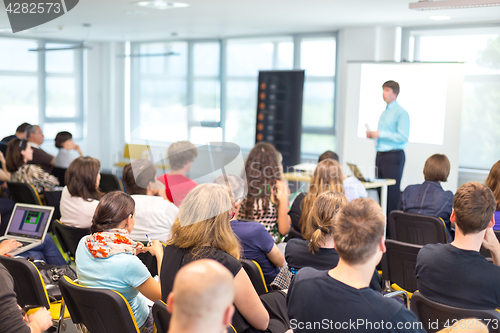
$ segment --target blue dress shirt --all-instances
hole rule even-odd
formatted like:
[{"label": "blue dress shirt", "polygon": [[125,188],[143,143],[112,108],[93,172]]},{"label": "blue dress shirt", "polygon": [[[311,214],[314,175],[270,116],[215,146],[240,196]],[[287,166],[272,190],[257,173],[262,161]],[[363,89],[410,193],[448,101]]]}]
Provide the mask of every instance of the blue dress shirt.
[{"label": "blue dress shirt", "polygon": [[408,144],[410,122],[408,113],[395,100],[387,105],[386,110],[381,114],[378,125],[378,131],[380,131],[379,137],[377,143],[377,151],[382,152],[393,150],[402,150],[406,148]]}]

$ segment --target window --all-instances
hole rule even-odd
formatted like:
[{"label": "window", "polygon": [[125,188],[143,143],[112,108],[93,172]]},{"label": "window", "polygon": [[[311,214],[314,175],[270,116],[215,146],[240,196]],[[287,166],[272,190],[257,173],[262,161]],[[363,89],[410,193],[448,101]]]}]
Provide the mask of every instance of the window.
[{"label": "window", "polygon": [[10,52],[0,52],[0,119],[2,119],[2,126],[0,130],[0,137],[13,134],[18,125],[24,122],[41,125],[46,138],[53,139],[58,132],[64,130],[70,131],[76,139],[81,139],[83,135],[82,92],[81,72],[83,67],[81,50],[71,50],[40,52],[29,51],[29,49],[67,47],[75,44],[59,43],[57,44],[34,40],[7,38],[0,38],[0,49],[8,49]]},{"label": "window", "polygon": [[464,78],[462,114],[461,123],[459,163],[460,167],[478,169],[490,169],[500,156],[500,134],[498,127],[500,120],[500,27],[490,28],[449,29],[435,30],[419,30],[409,31],[408,35],[411,53],[407,57],[422,61],[456,61],[465,62],[464,69]]},{"label": "window", "polygon": [[259,70],[288,69],[306,69],[304,91],[302,153],[317,154],[329,149],[335,149],[334,119],[336,54],[336,43],[335,34],[305,36],[283,36],[252,38],[230,38],[222,40],[184,41],[131,44],[131,140],[169,142],[188,140],[201,145],[209,141],[222,141],[236,143],[245,151],[254,147],[257,103],[257,84]]}]

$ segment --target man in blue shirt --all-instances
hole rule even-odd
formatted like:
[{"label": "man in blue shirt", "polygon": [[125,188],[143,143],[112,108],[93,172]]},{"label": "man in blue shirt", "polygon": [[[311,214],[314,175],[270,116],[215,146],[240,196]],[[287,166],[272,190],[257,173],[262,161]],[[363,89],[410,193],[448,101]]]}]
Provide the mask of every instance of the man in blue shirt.
[{"label": "man in blue shirt", "polygon": [[377,178],[390,178],[396,180],[396,185],[388,187],[387,210],[387,217],[392,210],[398,209],[399,200],[401,195],[400,186],[405,160],[405,155],[404,150],[408,144],[410,122],[408,113],[400,106],[396,100],[400,90],[399,84],[394,81],[388,81],[383,84],[383,98],[387,105],[385,110],[380,117],[377,131],[367,131],[367,137],[377,139],[377,148],[376,165],[378,173]]}]

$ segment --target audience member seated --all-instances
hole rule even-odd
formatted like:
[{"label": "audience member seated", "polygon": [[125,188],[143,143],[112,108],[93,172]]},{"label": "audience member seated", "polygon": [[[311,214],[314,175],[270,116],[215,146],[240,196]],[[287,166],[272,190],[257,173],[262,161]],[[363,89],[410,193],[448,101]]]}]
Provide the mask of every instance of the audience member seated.
[{"label": "audience member seated", "polygon": [[26,133],[28,142],[29,142],[33,149],[33,158],[28,163],[38,165],[44,170],[49,173],[51,172],[55,163],[55,157],[40,148],[44,141],[44,136],[40,126],[35,125],[33,126],[28,126]]},{"label": "audience member seated", "polygon": [[56,134],[55,140],[55,145],[59,150],[58,154],[55,159],[55,163],[54,166],[65,169],[69,167],[70,163],[74,160],[79,156],[84,156],[79,146],[75,144],[71,133],[64,131]]},{"label": "audience member seated", "polygon": [[[44,240],[42,244],[22,253],[18,254],[20,256],[26,258],[32,258],[35,260],[42,260],[50,265],[55,265],[59,266],[66,265],[67,263],[51,237],[47,235]],[[0,242],[0,255],[8,255],[8,253],[22,245],[21,243],[13,239],[8,239]]]},{"label": "audience member seated", "polygon": [[7,151],[7,169],[11,174],[11,182],[29,183],[33,185],[39,193],[46,190],[50,191],[60,184],[57,179],[42,169],[39,165],[27,164],[33,157],[33,150],[30,143],[25,140],[16,139],[10,140]]},{"label": "audience member seated", "polygon": [[[425,332],[422,328],[416,329],[419,325],[416,316],[401,303],[393,299],[385,297],[368,287],[374,271],[382,256],[385,251],[385,228],[386,220],[379,205],[370,199],[363,198],[354,200],[342,208],[337,215],[333,233],[335,247],[340,257],[338,265],[329,271],[320,271],[307,267],[300,270],[292,281],[288,294],[287,303],[291,327],[295,333],[320,331],[318,326],[326,322],[328,326],[327,331],[340,330],[339,326],[334,327],[340,323],[342,329],[364,332]],[[410,324],[404,329],[396,328],[406,323]],[[378,329],[369,324],[379,324]],[[354,328],[349,325],[354,321]]]},{"label": "audience member seated", "polygon": [[221,264],[213,260],[203,259],[188,264],[180,269],[175,278],[172,292],[168,295],[167,302],[167,309],[172,315],[169,328],[168,333],[218,333],[225,332],[228,326],[230,326],[234,312],[233,300],[235,295],[235,288],[231,272]]},{"label": "audience member seated", "polygon": [[4,155],[0,150],[0,183],[5,182],[9,180],[11,176],[9,170],[8,172],[6,160]]},{"label": "audience member seated", "polygon": [[[368,194],[363,184],[360,180],[353,176],[348,177],[344,175],[343,183],[344,189],[344,193],[346,197],[349,202],[355,199],[362,198],[367,198]],[[338,155],[334,152],[330,151],[326,151],[318,158],[318,163],[326,159],[332,159],[336,161],[340,164]]]},{"label": "audience member seated", "polygon": [[[238,332],[255,332],[251,329],[263,331],[269,328],[271,332],[285,332],[288,325],[283,326],[284,318],[276,318],[270,315],[278,312],[286,316],[285,303],[285,295],[281,292],[271,292],[259,297],[256,292],[240,262],[240,246],[230,226],[230,212],[232,205],[227,187],[216,184],[202,184],[193,189],[186,197],[179,209],[179,213],[172,229],[172,237],[166,244],[160,275],[163,301],[165,301],[172,289],[175,276],[180,267],[198,259],[214,259],[229,269],[234,277],[235,291],[234,303],[237,310],[232,322]],[[263,304],[278,306],[268,313]]]},{"label": "audience member seated", "polygon": [[[500,250],[500,244],[493,231],[494,215],[496,204],[493,194],[487,186],[476,182],[471,182],[461,185],[453,198],[453,211],[449,220],[456,225],[455,240],[450,244],[428,244],[421,249],[417,258],[416,270],[418,289],[425,297],[440,303],[461,308],[480,309],[494,309],[500,307]],[[479,252],[481,245],[491,251],[494,265],[490,263]]]},{"label": "audience member seated", "polygon": [[7,144],[11,141],[11,140],[17,138],[23,140],[27,140],[26,131],[26,129],[30,126],[32,126],[30,124],[25,122],[18,126],[14,135],[12,135],[5,137],[0,141]]},{"label": "audience member seated", "polygon": [[98,188],[100,181],[100,161],[91,157],[77,157],[69,166],[65,175],[65,181],[66,185],[62,191],[60,205],[61,219],[61,223],[79,228],[90,228],[93,216],[100,199],[103,195]]},{"label": "audience member seated", "polygon": [[52,318],[49,311],[43,307],[36,312],[28,316],[23,312],[17,302],[16,295],[14,291],[14,281],[12,277],[4,266],[0,263],[0,333],[7,333],[13,332],[20,333],[41,333],[49,329],[52,325]]},{"label": "audience member seated", "polygon": [[441,154],[434,154],[428,158],[425,163],[423,172],[425,181],[421,184],[415,185],[410,185],[403,191],[399,205],[399,210],[410,213],[432,216],[442,218],[446,225],[448,233],[448,238],[451,242],[454,232],[451,227],[450,216],[452,212],[453,194],[451,191],[444,191],[440,182],[446,182],[450,171],[450,163],[447,157]]},{"label": "audience member seated", "polygon": [[198,153],[196,148],[190,141],[181,141],[173,143],[169,148],[167,152],[171,170],[168,174],[161,175],[158,179],[164,186],[165,184],[167,198],[178,207],[180,206],[185,197],[189,192],[192,189],[197,186],[197,183],[186,176],[190,169]]},{"label": "audience member seated", "polygon": [[130,235],[132,239],[143,242],[148,241],[146,235],[153,239],[157,239],[165,242],[170,238],[172,225],[178,214],[178,208],[168,200],[165,194],[165,190],[161,183],[156,181],[156,168],[148,159],[140,159],[128,164],[124,167],[122,174],[122,179],[125,185],[127,193],[134,199],[136,212],[135,217],[135,226]]},{"label": "audience member seated", "polygon": [[495,163],[491,169],[489,174],[484,184],[489,187],[492,191],[496,201],[496,206],[494,215],[495,217],[495,226],[492,228],[495,230],[500,230],[500,160]]},{"label": "audience member seated", "polygon": [[304,239],[309,240],[310,235],[304,234],[304,229],[314,201],[318,196],[327,191],[333,191],[341,193],[344,193],[343,182],[344,175],[341,167],[337,161],[331,159],[327,159],[320,162],[317,166],[313,174],[309,187],[308,192],[299,194],[294,201],[288,214],[291,218],[292,224],[292,228],[299,233],[301,233]]},{"label": "audience member seated", "polygon": [[152,301],[160,300],[161,296],[160,284],[152,278],[148,270],[135,254],[148,251],[157,257],[158,269],[160,269],[163,255],[163,250],[160,242],[155,239],[151,247],[144,247],[142,243],[133,241],[129,236],[134,226],[135,202],[128,194],[118,191],[107,193],[100,201],[92,220],[91,235],[83,237],[80,241],[76,253],[76,263],[78,279],[82,285],[93,288],[111,289],[121,293],[128,302],[132,310],[141,333],[148,333],[153,332],[153,317],[144,297],[138,296],[139,292]]},{"label": "audience member seated", "polygon": [[233,205],[231,214],[234,214],[230,222],[233,231],[239,240],[243,250],[243,257],[250,260],[255,260],[261,267],[266,282],[269,286],[279,272],[279,268],[284,266],[285,260],[282,253],[275,243],[273,239],[266,230],[260,223],[253,221],[241,221],[237,220],[239,207],[245,195],[245,185],[242,179],[233,175],[221,175],[215,179],[214,183],[218,184],[227,185],[231,191]]},{"label": "audience member seated", "polygon": [[288,187],[282,179],[282,167],[278,160],[278,156],[279,152],[269,143],[261,142],[256,144],[249,154],[245,164],[245,171],[248,188],[248,194],[242,203],[238,214],[240,218],[256,221],[264,225],[267,231],[273,238],[276,244],[281,242],[284,236],[287,235],[290,229],[289,204],[288,200],[290,195]]}]

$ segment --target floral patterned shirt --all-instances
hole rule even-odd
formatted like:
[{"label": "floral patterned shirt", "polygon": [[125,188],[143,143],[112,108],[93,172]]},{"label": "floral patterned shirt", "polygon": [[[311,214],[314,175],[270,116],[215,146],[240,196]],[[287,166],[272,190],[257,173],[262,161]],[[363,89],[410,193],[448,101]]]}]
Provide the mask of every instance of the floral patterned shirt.
[{"label": "floral patterned shirt", "polygon": [[39,166],[30,164],[25,164],[16,171],[11,174],[11,181],[14,182],[25,183],[29,183],[33,185],[39,193],[45,190],[53,190],[55,186],[59,185],[58,179],[45,171]]}]

